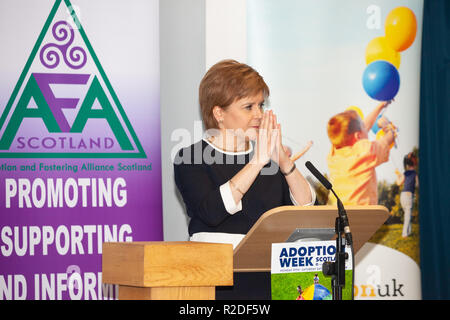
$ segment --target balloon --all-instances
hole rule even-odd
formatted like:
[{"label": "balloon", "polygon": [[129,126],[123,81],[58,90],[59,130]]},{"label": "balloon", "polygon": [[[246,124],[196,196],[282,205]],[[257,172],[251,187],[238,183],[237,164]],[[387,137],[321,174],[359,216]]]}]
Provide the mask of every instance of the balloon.
[{"label": "balloon", "polygon": [[363,113],[360,108],[359,108],[356,106],[351,106],[347,108],[346,111],[349,110],[353,110],[357,112],[361,119],[364,119],[364,117]]},{"label": "balloon", "polygon": [[391,47],[387,42],[385,37],[377,37],[370,41],[366,48],[366,64],[369,64],[377,60],[383,60],[387,61],[392,64],[397,68],[399,68],[401,59],[400,54]]},{"label": "balloon", "polygon": [[364,89],[369,96],[374,99],[380,101],[387,101],[391,100],[395,97],[398,92],[400,85],[400,78],[399,74],[397,70],[393,65],[388,62],[381,60],[373,62],[367,66],[364,72],[362,81]]},{"label": "balloon", "polygon": [[411,46],[415,39],[417,30],[417,22],[416,17],[413,11],[406,7],[397,7],[391,11],[388,15],[386,19],[385,26],[385,33],[387,42],[395,51],[399,52],[403,51],[407,49]]},{"label": "balloon", "polygon": [[[385,136],[386,133],[382,130],[381,131],[380,129],[376,135],[376,140],[380,140],[381,138]],[[395,143],[394,141],[389,147],[391,150],[394,147]]]}]

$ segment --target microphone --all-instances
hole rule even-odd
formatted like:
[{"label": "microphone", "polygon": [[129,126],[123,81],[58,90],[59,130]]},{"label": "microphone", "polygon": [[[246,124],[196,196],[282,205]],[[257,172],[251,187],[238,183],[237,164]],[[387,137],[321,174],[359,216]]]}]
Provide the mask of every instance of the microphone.
[{"label": "microphone", "polygon": [[333,193],[337,200],[338,212],[342,222],[344,230],[346,241],[349,245],[352,245],[352,236],[349,225],[347,214],[341,201],[335,192],[332,188],[332,185],[329,180],[324,177],[309,160],[305,164],[305,165],[309,171],[313,174],[316,179],[320,181],[322,185]]},{"label": "microphone", "polygon": [[320,173],[310,161],[306,161],[305,165],[308,169],[321,183],[326,189],[331,190],[332,190],[332,184]]}]

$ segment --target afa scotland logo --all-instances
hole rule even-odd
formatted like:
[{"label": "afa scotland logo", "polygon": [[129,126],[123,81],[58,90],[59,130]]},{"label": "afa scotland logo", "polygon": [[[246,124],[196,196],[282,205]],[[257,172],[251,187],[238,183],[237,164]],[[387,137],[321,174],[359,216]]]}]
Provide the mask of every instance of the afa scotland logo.
[{"label": "afa scotland logo", "polygon": [[[0,117],[0,158],[146,158],[145,153],[129,120],[101,65],[69,0],[64,0],[67,9],[62,5],[62,0],[56,0],[15,87]],[[67,8],[70,14],[68,20]]]}]

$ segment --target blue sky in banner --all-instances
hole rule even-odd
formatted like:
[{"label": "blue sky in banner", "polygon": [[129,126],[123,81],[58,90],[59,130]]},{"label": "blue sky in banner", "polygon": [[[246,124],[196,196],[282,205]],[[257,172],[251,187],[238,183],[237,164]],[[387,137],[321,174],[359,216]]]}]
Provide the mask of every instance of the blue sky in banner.
[{"label": "blue sky in banner", "polygon": [[[416,13],[418,28],[415,41],[409,49],[401,53],[400,78],[400,90],[391,106],[385,111],[385,115],[399,128],[398,147],[391,150],[391,160],[377,168],[378,179],[393,182],[396,178],[394,171],[396,167],[402,171],[402,157],[418,145],[421,33],[423,0],[396,1],[386,0],[371,1],[363,0],[340,1],[334,0],[308,1],[288,0],[248,0],[247,34],[248,44],[248,62],[262,74],[271,89],[270,105],[278,116],[283,127],[284,143],[290,146],[294,152],[299,151],[310,139],[315,143],[302,160],[314,160],[321,171],[327,172],[326,157],[331,147],[326,132],[326,123],[330,117],[350,106],[357,106],[367,115],[378,103],[367,95],[362,86],[362,76],[366,67],[365,50],[368,43],[373,39],[385,35],[384,24],[389,11],[399,6],[407,6]],[[375,135],[371,133],[369,139],[375,139]]]}]

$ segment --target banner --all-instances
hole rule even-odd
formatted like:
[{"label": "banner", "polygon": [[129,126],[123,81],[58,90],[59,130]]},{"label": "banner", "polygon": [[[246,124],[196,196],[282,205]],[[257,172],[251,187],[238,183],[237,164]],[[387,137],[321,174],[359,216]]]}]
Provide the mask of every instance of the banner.
[{"label": "banner", "polygon": [[0,35],[2,50],[0,57],[1,80],[0,85],[0,299],[117,299],[117,287],[102,284],[102,242],[119,241],[150,241],[163,239],[162,225],[159,94],[159,1],[133,2],[132,6],[125,2],[74,0],[15,1],[2,1]]},{"label": "banner", "polygon": [[390,0],[313,1],[285,0],[247,0],[248,63],[264,77],[270,89],[271,94],[266,104],[276,114],[281,125],[283,144],[289,147],[293,155],[305,153],[296,164],[314,187],[320,204],[336,205],[335,197],[308,173],[303,164],[309,160],[332,181],[333,187],[345,205],[382,205],[388,208],[391,216],[369,241],[355,256],[355,284],[354,291],[356,299],[421,299],[419,259],[418,192],[418,158],[420,65],[423,0],[394,1]]},{"label": "banner", "polygon": [[[330,264],[336,262],[336,241],[303,241],[300,243],[276,243],[272,244],[271,260],[271,292],[273,300],[333,300],[333,290],[331,276],[324,276],[323,269],[324,263]],[[347,245],[343,250],[349,257],[345,262],[345,279],[346,283],[351,283],[353,277],[351,248]],[[342,300],[351,300],[352,296],[352,290],[351,286],[347,286],[341,291]]]}]

